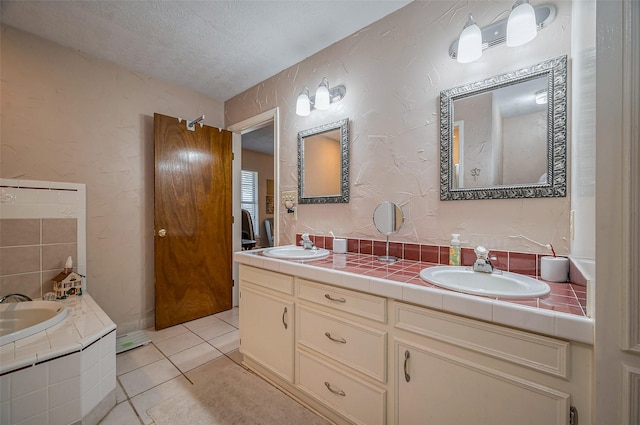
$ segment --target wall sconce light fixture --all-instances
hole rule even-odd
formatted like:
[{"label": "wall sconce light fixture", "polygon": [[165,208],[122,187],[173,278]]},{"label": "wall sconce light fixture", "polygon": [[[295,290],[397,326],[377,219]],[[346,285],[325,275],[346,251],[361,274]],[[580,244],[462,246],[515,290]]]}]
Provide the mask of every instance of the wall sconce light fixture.
[{"label": "wall sconce light fixture", "polygon": [[308,116],[312,109],[323,110],[329,109],[330,104],[340,101],[346,95],[346,88],[342,85],[331,88],[329,88],[328,78],[324,76],[316,91],[315,96],[311,97],[309,95],[309,89],[305,86],[297,98],[296,107],[296,114],[300,116]]},{"label": "wall sconce light fixture", "polygon": [[478,59],[481,55],[483,50],[505,43],[507,46],[514,47],[522,45],[534,39],[538,32],[552,23],[556,15],[556,9],[554,5],[546,4],[534,7],[529,4],[529,0],[517,0],[513,6],[509,17],[482,28],[480,28],[470,15],[459,38],[449,48],[449,56],[461,63],[467,63]]}]

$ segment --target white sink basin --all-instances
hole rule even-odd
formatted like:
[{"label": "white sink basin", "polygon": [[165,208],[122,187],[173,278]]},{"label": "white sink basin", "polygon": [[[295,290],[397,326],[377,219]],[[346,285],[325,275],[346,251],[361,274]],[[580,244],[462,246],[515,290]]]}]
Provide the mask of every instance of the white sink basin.
[{"label": "white sink basin", "polygon": [[292,246],[287,246],[271,248],[263,251],[263,254],[268,257],[283,259],[298,260],[313,260],[327,257],[331,252],[323,248],[305,249],[300,246]]},{"label": "white sink basin", "polygon": [[452,290],[470,294],[503,298],[534,298],[543,296],[551,292],[548,284],[530,277],[510,272],[502,272],[486,273],[473,271],[472,267],[452,266],[435,266],[421,270],[420,277],[429,283]]}]

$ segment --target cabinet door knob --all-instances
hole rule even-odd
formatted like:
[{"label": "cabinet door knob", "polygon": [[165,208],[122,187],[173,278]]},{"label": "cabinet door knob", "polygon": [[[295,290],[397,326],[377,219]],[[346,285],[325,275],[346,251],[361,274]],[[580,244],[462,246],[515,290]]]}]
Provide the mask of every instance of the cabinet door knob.
[{"label": "cabinet door knob", "polygon": [[408,364],[410,357],[410,353],[407,349],[405,352],[404,359],[404,374],[406,382],[409,382],[410,380],[410,376],[408,370]]},{"label": "cabinet door knob", "polygon": [[162,238],[164,238],[167,234],[167,230],[163,228],[158,231],[158,236]]},{"label": "cabinet door knob", "polygon": [[331,384],[329,382],[325,381],[324,384],[327,388],[328,390],[334,394],[341,396],[346,396],[346,394],[344,391],[340,390],[333,390],[335,389],[331,388]]},{"label": "cabinet door knob", "polygon": [[345,344],[347,343],[346,339],[343,338],[337,339],[331,336],[332,335],[328,332],[325,332],[325,336],[332,341],[340,343]]},{"label": "cabinet door knob", "polygon": [[284,307],[284,310],[282,316],[282,322],[284,326],[285,329],[289,328],[288,327],[288,325],[285,319],[287,314],[287,307]]}]

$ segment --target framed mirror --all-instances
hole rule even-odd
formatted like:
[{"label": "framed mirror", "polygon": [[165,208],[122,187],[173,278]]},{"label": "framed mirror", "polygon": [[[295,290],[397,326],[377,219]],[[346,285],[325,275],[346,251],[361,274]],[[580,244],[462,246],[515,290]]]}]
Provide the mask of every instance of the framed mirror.
[{"label": "framed mirror", "polygon": [[441,163],[440,200],[451,200],[558,197],[566,197],[567,71],[567,57],[563,56],[511,72],[442,91],[440,97],[441,107],[440,126],[441,136],[440,155]]},{"label": "framed mirror", "polygon": [[347,118],[339,121],[302,131],[298,133],[298,204],[304,204],[349,203],[349,122]]}]

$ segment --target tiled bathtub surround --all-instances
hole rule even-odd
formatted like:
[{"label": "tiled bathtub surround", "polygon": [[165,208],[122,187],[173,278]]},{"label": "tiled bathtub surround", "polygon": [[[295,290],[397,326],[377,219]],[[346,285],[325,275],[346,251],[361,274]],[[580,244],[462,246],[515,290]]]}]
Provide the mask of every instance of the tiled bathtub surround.
[{"label": "tiled bathtub surround", "polygon": [[69,316],[59,324],[37,334],[0,347],[0,424],[68,424],[73,423],[96,424],[115,403],[116,373],[115,348],[115,325],[88,294],[79,297],[73,297],[63,301],[69,309]]},{"label": "tiled bathtub surround", "polygon": [[65,264],[67,257],[71,256],[77,263],[78,251],[77,218],[32,218],[28,219],[10,218],[1,218],[0,223],[0,295],[11,293],[21,293],[33,298],[40,298],[46,293],[52,291],[52,284],[51,279],[61,271]]},{"label": "tiled bathtub surround", "polygon": [[[438,264],[449,264],[449,246],[415,244],[413,243],[389,242],[389,255],[403,259]],[[536,277],[540,277],[540,258],[549,254],[538,254],[490,250],[491,256],[497,258],[491,262],[498,269]],[[347,250],[351,253],[355,253],[379,256],[386,254],[386,241],[382,241],[362,239],[348,239]],[[471,266],[477,259],[473,248],[463,248],[461,250],[461,260],[463,266]],[[311,239],[318,248],[332,249],[332,237],[328,236],[310,235]],[[579,269],[572,268],[571,282],[575,285],[586,286],[586,278],[580,274]],[[302,234],[296,234],[296,245],[300,243]]]}]

